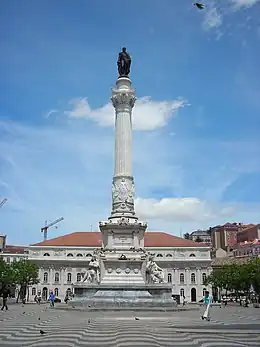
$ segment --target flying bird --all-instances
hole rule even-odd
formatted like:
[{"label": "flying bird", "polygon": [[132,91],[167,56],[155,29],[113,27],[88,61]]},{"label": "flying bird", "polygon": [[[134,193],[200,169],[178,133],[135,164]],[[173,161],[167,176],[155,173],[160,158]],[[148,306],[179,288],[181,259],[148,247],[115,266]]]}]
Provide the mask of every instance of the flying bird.
[{"label": "flying bird", "polygon": [[42,335],[47,333],[42,330],[40,330],[40,334]]},{"label": "flying bird", "polygon": [[205,5],[201,3],[194,3],[193,5],[197,7],[197,8],[201,10],[205,8]]}]

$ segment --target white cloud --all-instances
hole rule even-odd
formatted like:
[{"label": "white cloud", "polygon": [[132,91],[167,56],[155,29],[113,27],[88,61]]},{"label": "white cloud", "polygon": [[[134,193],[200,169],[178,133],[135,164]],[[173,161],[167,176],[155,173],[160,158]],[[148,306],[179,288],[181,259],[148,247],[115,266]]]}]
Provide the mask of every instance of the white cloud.
[{"label": "white cloud", "polygon": [[204,29],[209,30],[213,28],[217,28],[221,26],[222,22],[222,17],[220,13],[216,7],[211,7],[205,12],[205,16],[203,21],[203,25]]},{"label": "white cloud", "polygon": [[[167,101],[154,101],[149,97],[142,97],[137,100],[133,112],[133,129],[136,130],[155,130],[153,129],[164,127],[176,111],[188,104],[182,99]],[[64,113],[71,118],[84,118],[93,120],[101,126],[114,126],[114,109],[111,103],[97,109],[91,109],[88,101],[85,97],[80,99],[75,99],[70,102],[72,109]]]},{"label": "white cloud", "polygon": [[[223,26],[224,21],[224,17],[229,18],[237,12],[241,10],[245,10],[246,8],[250,8],[258,4],[260,0],[230,0],[225,2],[211,1],[205,8],[204,12],[204,16],[202,24],[203,28],[208,31],[211,30],[216,30],[217,38],[218,39],[225,34],[218,29]],[[246,23],[252,18],[249,16],[245,18],[245,22],[239,24],[238,26],[242,26],[248,29],[252,28]]]},{"label": "white cloud", "polygon": [[57,110],[53,109],[51,110],[50,110],[45,114],[44,115],[45,118],[48,118],[54,114],[60,112]]},{"label": "white cloud", "polygon": [[239,9],[243,7],[252,7],[252,6],[257,4],[260,0],[232,0],[233,6],[234,4],[235,9]]},{"label": "white cloud", "polygon": [[166,219],[174,221],[199,221],[210,220],[214,216],[208,204],[204,201],[202,201],[197,198],[164,198],[160,200],[152,199],[148,199],[136,198],[136,211],[142,218],[147,219]]}]

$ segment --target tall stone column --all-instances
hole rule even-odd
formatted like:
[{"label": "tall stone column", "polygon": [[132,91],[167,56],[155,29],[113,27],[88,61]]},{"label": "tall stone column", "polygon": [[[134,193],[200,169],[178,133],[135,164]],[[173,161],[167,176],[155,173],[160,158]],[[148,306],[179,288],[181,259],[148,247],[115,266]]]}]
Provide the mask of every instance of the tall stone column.
[{"label": "tall stone column", "polygon": [[131,80],[127,77],[118,77],[116,84],[116,88],[112,88],[112,102],[115,109],[115,148],[114,169],[114,173],[112,187],[112,207],[111,218],[115,218],[124,216],[130,218],[138,219],[135,217],[134,200],[135,195],[134,190],[134,183],[132,171],[132,111],[136,99],[135,94],[135,89],[131,89]]}]

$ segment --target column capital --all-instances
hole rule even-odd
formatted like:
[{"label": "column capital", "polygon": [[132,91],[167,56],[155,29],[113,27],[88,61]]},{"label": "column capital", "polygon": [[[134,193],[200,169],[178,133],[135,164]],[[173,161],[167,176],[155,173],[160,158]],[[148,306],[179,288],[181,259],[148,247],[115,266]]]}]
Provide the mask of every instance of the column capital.
[{"label": "column capital", "polygon": [[131,88],[131,80],[127,77],[119,77],[116,82],[116,88],[112,88],[112,95],[111,99],[112,103],[116,110],[120,108],[130,107],[132,109],[136,100],[135,93],[136,95],[136,90]]},{"label": "column capital", "polygon": [[122,90],[114,88],[113,90],[112,88],[112,95],[111,100],[113,105],[115,109],[123,107],[128,107],[133,108],[136,100],[135,94],[135,90],[131,89],[127,90]]}]

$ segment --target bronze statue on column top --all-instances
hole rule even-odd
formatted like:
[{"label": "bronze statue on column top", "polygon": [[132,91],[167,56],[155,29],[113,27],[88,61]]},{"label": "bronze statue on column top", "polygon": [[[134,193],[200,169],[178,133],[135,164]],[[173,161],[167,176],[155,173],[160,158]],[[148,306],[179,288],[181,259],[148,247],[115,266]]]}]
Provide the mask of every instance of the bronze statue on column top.
[{"label": "bronze statue on column top", "polygon": [[128,77],[128,76],[130,72],[131,62],[131,58],[127,51],[125,47],[123,47],[121,52],[119,54],[117,63],[118,69],[119,77]]}]

